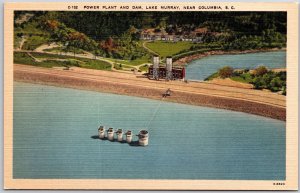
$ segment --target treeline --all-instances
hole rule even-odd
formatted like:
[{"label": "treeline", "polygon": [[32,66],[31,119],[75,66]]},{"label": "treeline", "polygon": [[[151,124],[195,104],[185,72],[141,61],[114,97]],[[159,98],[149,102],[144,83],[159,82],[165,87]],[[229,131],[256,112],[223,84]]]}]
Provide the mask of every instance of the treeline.
[{"label": "treeline", "polygon": [[[155,28],[159,30],[164,29],[168,32],[177,34],[184,33],[188,33],[199,27],[204,27],[208,28],[209,32],[214,32],[219,34],[217,35],[205,34],[203,38],[203,42],[208,43],[218,43],[222,45],[220,48],[227,50],[239,50],[282,47],[286,47],[286,41],[287,17],[286,12],[51,12],[51,17],[55,18],[69,26],[81,32],[96,40],[105,40],[111,37],[114,39],[122,38],[131,26],[137,29]],[[137,40],[139,36],[136,33],[132,35],[133,40]]]},{"label": "treeline", "polygon": [[248,36],[262,36],[266,30],[273,30],[282,34],[286,34],[286,12],[58,12],[57,18],[68,26],[85,33],[87,35],[97,39],[105,39],[109,36],[119,36],[129,29],[129,25],[139,29],[148,28],[166,28],[171,27],[176,28],[181,27],[186,29],[183,30],[192,30],[197,27],[208,27],[211,31],[218,32],[222,32],[233,31],[238,37],[243,35]]},{"label": "treeline", "polygon": [[[187,30],[192,30],[197,27],[207,27],[214,32],[225,32],[232,31],[238,36],[261,36],[269,30],[273,30],[281,34],[286,34],[286,25],[287,17],[286,12],[117,12],[90,12],[78,11],[74,12],[70,11],[53,11],[49,12],[33,12],[38,16],[44,15],[44,17],[53,20],[57,20],[74,29],[85,34],[94,39],[105,39],[112,36],[120,36],[129,29],[130,25],[138,29],[151,28],[176,28],[181,27]],[[21,12],[15,12],[15,18],[25,12],[19,11]]]},{"label": "treeline", "polygon": [[[183,50],[182,55],[186,52],[192,53],[204,49],[210,49],[211,45],[215,48],[225,50],[239,50],[269,48],[281,48],[286,46],[287,12],[125,12],[113,11],[109,12],[71,11],[33,11],[29,12],[21,11],[14,11],[15,21],[26,13],[35,15],[26,22],[19,24],[15,22],[15,30],[18,36],[16,40],[20,41],[21,36],[24,34],[35,37],[30,37],[25,45],[26,48],[33,49],[42,44],[50,41],[61,42],[70,48],[75,47],[89,51],[92,51],[97,55],[109,57],[133,60],[137,58],[146,57],[146,53],[139,41],[139,35],[142,29],[154,28],[158,31],[164,29],[167,33],[184,34],[188,34],[197,28],[207,28],[208,33],[202,34],[202,42],[208,46],[204,48],[200,44],[193,46],[188,50]],[[48,22],[53,23],[57,23],[59,27],[46,29],[44,24]],[[73,40],[68,42],[65,40]],[[34,42],[37,42],[33,47]],[[31,30],[33,34],[30,34]]]}]

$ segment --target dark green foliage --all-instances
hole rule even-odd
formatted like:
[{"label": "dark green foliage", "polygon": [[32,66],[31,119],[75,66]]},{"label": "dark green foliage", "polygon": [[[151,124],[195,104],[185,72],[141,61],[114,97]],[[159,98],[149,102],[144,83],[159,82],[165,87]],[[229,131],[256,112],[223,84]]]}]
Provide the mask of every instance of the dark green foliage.
[{"label": "dark green foliage", "polygon": [[[252,36],[262,36],[265,41],[267,42],[280,39],[279,34],[286,35],[286,12],[117,12],[107,12],[103,11],[99,12],[79,11],[61,11],[41,12],[37,11],[32,13],[41,20],[56,20],[63,23],[67,26],[85,34],[95,40],[105,40],[110,37],[120,37],[131,28],[141,29],[150,28],[155,28],[159,31],[161,27],[165,27],[167,32],[179,32],[179,28],[184,32],[188,32],[193,30],[197,27],[207,27],[212,32],[225,33],[218,37],[218,39],[226,39],[230,42],[234,39],[239,39],[243,36],[249,37]],[[24,13],[23,11],[15,11],[15,18]],[[225,32],[233,33],[234,36],[226,37]],[[135,36],[137,32],[133,30],[131,30],[133,37]],[[39,21],[36,19],[32,19],[32,21]]]},{"label": "dark green foliage", "polygon": [[286,23],[287,16],[286,12],[135,12],[119,11],[107,12],[103,11],[99,12],[81,11],[32,11],[28,12],[20,11],[15,11],[15,20],[25,14],[34,14],[29,20],[21,24],[15,23],[15,37],[16,47],[20,37],[24,35],[30,37],[24,48],[31,50],[44,43],[51,42],[60,42],[65,48],[63,49],[73,52],[76,56],[76,49],[81,49],[96,54],[97,56],[110,57],[118,59],[131,60],[139,59],[150,53],[143,49],[141,42],[139,38],[142,29],[153,28],[158,32],[164,29],[167,33],[181,35],[188,35],[197,28],[206,28],[208,32],[196,36],[202,38],[201,44],[196,44],[186,49],[176,52],[175,60],[182,57],[196,53],[203,49],[212,50],[218,49],[225,50],[241,50],[254,49],[281,48],[286,46]]},{"label": "dark green foliage", "polygon": [[283,94],[287,93],[286,92],[286,72],[283,71],[279,72],[268,71],[265,66],[261,66],[257,68],[254,71],[253,75],[254,77],[252,82],[256,89],[268,89],[272,91],[273,92],[283,91]]},{"label": "dark green foliage", "polygon": [[251,75],[253,76],[253,80],[249,83],[252,83],[256,89],[267,89],[272,91],[273,92],[283,91],[282,92],[283,95],[286,95],[286,72],[280,71],[282,72],[277,72],[269,71],[263,75]]},{"label": "dark green foliage", "polygon": [[254,77],[252,83],[253,84],[255,89],[263,89],[266,84],[262,77]]},{"label": "dark green foliage", "polygon": [[255,89],[267,89],[273,91],[271,92],[275,92],[282,91],[282,94],[285,95],[286,93],[286,72],[282,71],[281,72],[267,71],[266,73],[262,74],[252,74],[252,81],[250,81],[248,82],[253,84]]},{"label": "dark green foliage", "polygon": [[66,24],[66,25],[97,39],[104,40],[109,37],[114,36],[119,36],[126,32],[131,25],[138,29],[147,28],[155,28],[159,31],[161,27],[167,27],[167,32],[177,32],[179,27],[186,31],[190,31],[199,26],[204,27],[208,27],[211,31],[220,32],[233,31],[238,34],[255,35],[260,36],[267,29],[271,29],[270,34],[273,35],[272,29],[273,30],[282,34],[286,34],[286,12],[85,12],[82,11],[78,12],[57,12],[56,16],[58,20]]},{"label": "dark green foliage", "polygon": [[[281,91],[283,95],[286,95],[286,73],[285,71],[275,72],[271,70],[267,70],[264,66],[261,66],[254,70],[252,74],[249,70],[250,69],[231,71],[233,70],[231,67],[225,66],[215,73],[206,78],[205,81],[211,80],[218,77],[225,78],[229,77],[232,80],[244,83],[249,83],[253,85],[255,89],[267,89],[273,92],[277,92]],[[259,73],[256,72],[258,71]]]}]

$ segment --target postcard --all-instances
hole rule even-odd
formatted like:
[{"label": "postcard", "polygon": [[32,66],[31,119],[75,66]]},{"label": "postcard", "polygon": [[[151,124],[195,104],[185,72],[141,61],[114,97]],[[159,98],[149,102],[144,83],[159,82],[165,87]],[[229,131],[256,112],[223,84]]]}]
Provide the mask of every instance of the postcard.
[{"label": "postcard", "polygon": [[5,18],[4,113],[4,189],[89,189],[112,190],[298,190],[298,7],[296,3],[232,3],[228,2],[162,3],[121,3],[105,2],[81,3],[70,2],[66,3],[6,3],[4,11]]}]

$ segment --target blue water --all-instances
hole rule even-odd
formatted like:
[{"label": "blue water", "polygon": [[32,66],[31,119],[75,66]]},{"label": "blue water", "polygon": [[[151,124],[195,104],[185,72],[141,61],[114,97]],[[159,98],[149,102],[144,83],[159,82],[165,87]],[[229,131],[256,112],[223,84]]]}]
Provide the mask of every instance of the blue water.
[{"label": "blue water", "polygon": [[[13,171],[13,178],[45,179],[58,178],[74,179],[78,178],[113,179],[119,178],[130,179],[211,179],[258,180],[285,180],[285,122],[244,113],[218,109],[178,104],[134,97],[116,95],[48,86],[14,82],[14,86]],[[100,123],[115,128],[131,129],[136,135],[141,128],[149,129],[150,137],[149,146],[145,147],[130,146],[126,143],[112,142],[97,139],[97,130]]]},{"label": "blue water", "polygon": [[269,68],[286,68],[286,51],[277,51],[275,52],[270,52],[254,53],[248,54],[226,55],[214,55],[210,56],[197,60],[191,62],[186,68],[186,78],[190,80],[203,80],[217,71],[224,66],[230,66],[236,69],[247,69],[245,68],[253,69],[259,66],[263,65]]}]

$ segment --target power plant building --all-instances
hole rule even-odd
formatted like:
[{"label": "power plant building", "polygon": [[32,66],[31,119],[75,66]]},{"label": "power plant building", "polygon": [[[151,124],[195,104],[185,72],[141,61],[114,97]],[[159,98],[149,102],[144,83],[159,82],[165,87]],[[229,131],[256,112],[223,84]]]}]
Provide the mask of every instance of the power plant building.
[{"label": "power plant building", "polygon": [[183,67],[174,67],[172,62],[172,58],[171,57],[167,57],[166,60],[166,65],[164,66],[159,66],[159,58],[158,56],[154,56],[153,59],[153,65],[149,67],[148,72],[148,78],[156,80],[160,79],[173,80],[180,79],[184,79],[185,77],[185,68]]}]

